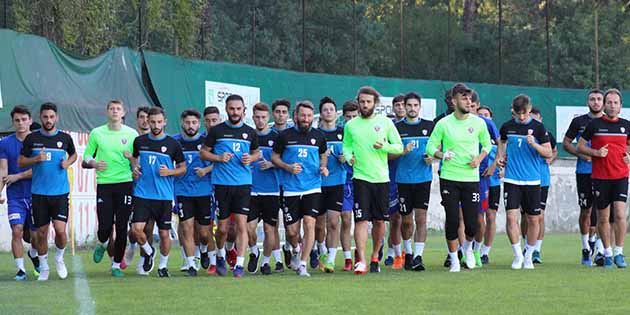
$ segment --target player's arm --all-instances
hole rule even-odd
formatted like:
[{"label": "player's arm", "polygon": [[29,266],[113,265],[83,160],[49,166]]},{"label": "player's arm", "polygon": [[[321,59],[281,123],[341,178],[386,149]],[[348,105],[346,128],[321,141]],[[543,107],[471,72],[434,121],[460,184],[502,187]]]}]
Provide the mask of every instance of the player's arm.
[{"label": "player's arm", "polygon": [[281,157],[281,155],[284,151],[287,142],[283,134],[280,134],[276,140],[273,146],[272,152],[271,161],[276,167],[283,169],[283,170],[292,174],[299,174],[302,170],[301,164],[297,163],[289,164],[284,162]]},{"label": "player's arm", "polygon": [[595,149],[588,147],[588,141],[583,138],[585,137],[581,137],[578,142],[577,147],[577,151],[581,154],[583,154],[590,157],[606,157],[608,152],[608,144],[607,144],[603,146],[599,149]]},{"label": "player's arm", "polygon": [[160,165],[160,169],[159,172],[160,176],[164,177],[169,176],[181,176],[185,174],[186,172],[186,165],[185,160],[181,162],[177,163],[175,168],[174,169],[170,169],[165,165]]},{"label": "player's arm", "polygon": [[329,174],[328,167],[327,169],[328,157],[329,153],[326,140],[324,139],[323,138],[321,142],[320,140],[319,149],[319,154],[320,164],[319,170],[321,175],[327,177]]},{"label": "player's arm", "polygon": [[261,155],[261,151],[258,149],[253,149],[255,150],[250,150],[250,153],[246,154],[243,154],[243,155],[241,159],[241,163],[244,165],[249,165],[250,163],[259,159]]},{"label": "player's arm", "polygon": [[442,123],[438,122],[432,132],[430,136],[425,149],[425,153],[431,157],[434,157],[438,159],[443,159],[444,157],[443,153],[441,150],[441,146],[443,134],[442,129]]},{"label": "player's arm", "polygon": [[477,168],[485,158],[490,150],[492,144],[490,140],[490,135],[487,128],[481,128],[482,132],[479,133],[478,137],[481,148],[479,155],[475,156],[472,156],[472,161],[468,164],[473,168]]},{"label": "player's arm", "polygon": [[45,149],[42,149],[39,154],[32,157],[27,157],[21,154],[20,155],[18,159],[18,166],[21,168],[27,168],[32,166],[37,163],[44,161],[47,159]]},{"label": "player's arm", "polygon": [[212,172],[213,169],[213,165],[212,164],[205,167],[199,167],[195,168],[195,172],[198,177],[203,177]]},{"label": "player's arm", "polygon": [[[8,171],[8,163],[6,158],[2,158],[1,160],[0,158],[0,178],[2,179],[0,182],[0,194],[4,188],[5,184],[5,178],[7,177]],[[0,196],[0,204],[2,204],[5,202],[5,198],[2,196]]]},{"label": "player's arm", "polygon": [[212,147],[203,146],[201,150],[200,151],[200,157],[202,160],[209,161],[215,163],[221,163],[228,162],[233,156],[234,155],[228,152],[225,152],[221,155],[214,154],[212,151]]},{"label": "player's arm", "polygon": [[[81,166],[86,169],[92,169],[97,168],[97,162],[94,158],[98,146],[96,138],[97,137],[94,132],[90,132],[88,139],[88,143],[84,152],[83,159]],[[100,168],[99,171],[103,171]]]},{"label": "player's arm", "polygon": [[382,142],[382,148],[380,148],[389,154],[399,155],[403,153],[403,145],[399,134],[397,129],[391,120],[388,125],[387,134],[387,141]]},{"label": "player's arm", "polygon": [[355,162],[352,148],[353,146],[353,140],[350,132],[348,127],[347,125],[345,129],[344,127],[344,134],[342,144],[342,153],[345,160],[351,167]]}]

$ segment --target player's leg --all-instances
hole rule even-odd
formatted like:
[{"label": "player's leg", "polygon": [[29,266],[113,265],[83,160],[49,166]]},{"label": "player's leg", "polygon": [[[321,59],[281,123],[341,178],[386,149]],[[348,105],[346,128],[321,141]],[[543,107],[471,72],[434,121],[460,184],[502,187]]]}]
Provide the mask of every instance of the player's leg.
[{"label": "player's leg", "polygon": [[190,197],[177,196],[177,203],[179,219],[177,235],[180,241],[180,245],[183,249],[183,258],[185,263],[182,267],[183,270],[187,271],[190,276],[196,276],[194,251],[195,253],[194,234],[194,229],[195,225],[194,214],[194,206],[196,206]]},{"label": "player's leg", "polygon": [[170,274],[168,270],[168,262],[171,246],[171,231],[172,207],[170,201],[156,201],[158,200],[150,202],[154,205],[153,219],[154,217],[158,229],[160,249],[160,259],[158,267],[158,277],[170,277]]},{"label": "player's leg", "polygon": [[245,255],[247,251],[248,239],[248,227],[247,223],[250,205],[251,194],[251,190],[249,186],[231,186],[230,201],[231,206],[230,211],[233,215],[236,226],[236,247],[237,255],[234,270],[234,277],[240,278],[244,273]]},{"label": "player's leg", "polygon": [[614,192],[615,191],[613,204],[614,212],[614,228],[615,240],[614,257],[613,259],[618,268],[625,268],[626,264],[623,252],[626,230],[626,205],[628,186],[628,178],[624,178],[620,180],[613,181]]},{"label": "player's leg", "polygon": [[590,174],[576,174],[576,179],[578,198],[578,203],[580,210],[578,222],[579,226],[582,246],[582,265],[592,265],[590,258],[592,249],[589,243],[589,234],[591,234],[591,215],[597,213],[592,211],[592,187]]},{"label": "player's leg", "polygon": [[461,211],[462,212],[465,226],[465,239],[461,247],[464,255],[466,266],[470,269],[474,268],[476,265],[475,257],[473,251],[473,241],[478,229],[477,220],[480,207],[480,186],[478,182],[459,183],[461,193],[460,197]]},{"label": "player's leg", "polygon": [[[352,261],[351,244],[352,238],[351,234],[353,215],[353,211],[354,197],[352,184],[344,184],[344,193],[342,209],[341,216],[341,222],[340,241],[344,257],[344,266],[343,270],[348,271],[352,270]],[[392,257],[392,264],[393,262],[393,255]]]},{"label": "player's leg", "polygon": [[540,210],[541,200],[541,190],[540,186],[535,186],[529,185],[520,187],[523,194],[522,197],[522,208],[526,214],[527,226],[527,239],[525,251],[523,268],[528,269],[534,269],[533,260],[533,256],[540,231],[541,209]]},{"label": "player's leg", "polygon": [[111,185],[105,185],[101,184],[97,186],[97,215],[98,223],[97,236],[98,242],[93,253],[93,261],[96,263],[100,263],[104,255],[110,244],[110,238],[113,232],[114,218],[114,189],[112,189]]},{"label": "player's leg", "polygon": [[327,251],[325,239],[326,239],[326,212],[322,210],[322,213],[319,213],[315,218],[315,226],[314,243],[310,252],[309,263],[312,268],[317,268],[319,267],[323,269],[323,263],[320,263],[320,261],[323,257],[324,263],[327,258]]},{"label": "player's leg", "polygon": [[58,276],[62,279],[67,278],[68,272],[64,260],[64,255],[67,242],[67,231],[66,231],[69,208],[68,194],[66,194],[61,196],[49,197],[50,206],[51,206],[54,212],[52,216],[53,226],[55,233],[55,243],[56,249],[55,260]]},{"label": "player's leg", "polygon": [[297,270],[299,266],[300,260],[299,254],[300,252],[300,235],[302,214],[299,210],[300,196],[285,196],[284,198],[285,206],[283,214],[286,238],[286,242],[292,247],[293,251],[290,260],[289,267],[293,270]]},{"label": "player's leg", "polygon": [[423,254],[427,237],[427,211],[430,199],[431,182],[417,184],[413,200],[415,226],[414,245],[413,270],[417,271],[421,271],[425,270],[423,259]]},{"label": "player's leg", "polygon": [[258,263],[260,255],[259,249],[257,245],[257,229],[259,221],[262,219],[262,200],[263,196],[253,196],[250,200],[250,210],[248,216],[247,215],[248,246],[250,250],[248,265],[248,272],[253,274],[257,272],[258,268]]},{"label": "player's leg", "polygon": [[10,199],[8,202],[8,212],[7,212],[11,229],[11,247],[17,270],[15,280],[27,280],[26,270],[24,264],[24,251],[23,240],[28,233],[27,229],[24,228],[27,223],[27,212],[24,203],[19,202],[22,200],[14,200]]},{"label": "player's leg", "polygon": [[442,201],[442,204],[445,210],[445,235],[450,263],[450,272],[460,272],[460,262],[457,256],[458,246],[459,248],[458,233],[460,221],[460,191],[456,185],[456,183],[450,180],[440,179],[440,189]]},{"label": "player's leg", "polygon": [[317,209],[321,209],[321,193],[314,193],[312,194],[304,195],[301,199],[298,208],[302,214],[303,228],[303,249],[302,251],[300,265],[297,272],[299,276],[310,276],[307,271],[306,266],[306,262],[309,257],[313,245],[315,241],[316,233],[316,226],[318,218],[322,216],[325,220],[325,216],[320,215],[322,211],[316,214]]},{"label": "player's leg", "polygon": [[[263,243],[263,257],[261,265],[261,273],[264,275],[269,275],[273,272],[270,263],[275,247],[277,243],[276,237],[278,218],[279,200],[277,196],[265,196],[264,199],[261,216],[263,223],[264,240]],[[279,248],[277,253],[281,260],[281,254]],[[281,261],[279,266],[283,269]]]},{"label": "player's leg", "polygon": [[117,190],[114,195],[114,211],[115,217],[114,224],[115,228],[114,251],[112,266],[112,275],[117,276],[122,276],[122,272],[120,272],[122,262],[124,258],[126,245],[129,222],[129,218],[131,213],[132,195],[133,187],[132,183],[123,183],[117,185]]},{"label": "player's leg", "polygon": [[373,249],[370,261],[370,272],[380,272],[380,264],[382,244],[376,240],[383,240],[386,230],[385,221],[389,219],[390,214],[389,207],[390,203],[386,196],[391,195],[389,191],[392,187],[387,183],[371,183],[368,187],[370,193],[368,195],[371,199],[370,206],[368,211],[371,218],[372,226],[372,231]]},{"label": "player's leg", "polygon": [[548,194],[549,190],[549,186],[539,188],[541,192],[540,195],[540,210],[539,224],[538,222],[539,228],[539,232],[536,240],[535,247],[533,254],[533,262],[536,264],[542,264],[542,258],[541,249],[544,238],[545,228],[545,212],[547,204]]},{"label": "player's leg", "polygon": [[327,255],[327,259],[323,262],[325,266],[323,270],[328,273],[334,272],[337,249],[339,244],[340,234],[340,219],[343,208],[344,194],[344,186],[342,185],[331,187],[329,194],[325,198],[323,195],[321,200],[322,208],[326,208],[327,232],[326,237]]},{"label": "player's leg", "polygon": [[[413,189],[413,184],[398,184],[399,208],[399,215],[401,218],[401,225],[400,229],[403,246],[405,252],[404,261],[404,270],[412,270],[413,258],[412,240],[414,229]],[[391,269],[400,269],[401,267],[396,260]]]},{"label": "player's leg", "polygon": [[[354,274],[366,274],[367,270],[365,250],[366,248],[368,237],[368,223],[371,218],[370,210],[371,204],[370,192],[367,188],[368,183],[364,181],[353,179],[354,195],[354,220],[355,224],[354,231],[354,237],[356,249],[355,252],[355,265]],[[373,242],[379,242],[376,238]]]}]

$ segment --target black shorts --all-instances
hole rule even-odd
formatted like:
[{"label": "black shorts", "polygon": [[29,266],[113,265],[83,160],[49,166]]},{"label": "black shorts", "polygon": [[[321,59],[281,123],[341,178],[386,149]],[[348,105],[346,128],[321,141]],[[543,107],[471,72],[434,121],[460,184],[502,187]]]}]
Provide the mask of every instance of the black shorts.
[{"label": "black shorts", "polygon": [[497,186],[490,187],[489,192],[489,209],[498,210],[500,202],[501,192],[501,185]]},{"label": "black shorts", "polygon": [[401,184],[400,182],[397,186],[398,190],[399,205],[400,203],[399,213],[404,216],[412,213],[414,209],[422,209],[427,210],[429,205],[430,196],[431,188],[431,181],[421,183],[413,184]]},{"label": "black shorts", "polygon": [[229,218],[231,214],[239,214],[248,216],[250,211],[250,200],[251,186],[249,185],[234,186],[220,185],[215,185],[215,198],[217,206],[216,210],[218,219],[220,220],[224,220]]},{"label": "black shorts", "polygon": [[342,211],[343,202],[344,198],[344,185],[337,185],[333,186],[321,187],[322,192],[321,203],[322,214],[329,210],[340,212]]},{"label": "black shorts", "polygon": [[[133,193],[133,182],[127,182],[126,183],[104,184],[97,184],[96,194],[97,200],[97,211],[100,216],[109,216],[118,218],[118,214],[122,215],[121,219],[128,221],[132,209]],[[99,217],[99,223],[101,220]]]},{"label": "black shorts", "polygon": [[523,212],[529,215],[537,215],[541,213],[540,204],[541,206],[541,189],[539,185],[517,185],[509,183],[504,183],[504,202],[506,211],[520,208]]},{"label": "black shorts", "polygon": [[69,204],[69,194],[65,194],[52,196],[44,195],[32,194],[32,222],[34,227],[37,228],[47,225],[53,220],[67,222],[68,218]]},{"label": "black shorts", "polygon": [[623,179],[607,180],[592,179],[593,189],[593,193],[595,197],[594,201],[594,205],[597,210],[604,209],[608,207],[614,202],[627,202],[628,184],[628,178],[621,178]]},{"label": "black shorts", "polygon": [[213,213],[213,196],[187,197],[189,196],[176,196],[177,204],[176,206],[178,215],[180,222],[185,221],[194,217],[196,222],[204,226],[210,225],[214,218]]},{"label": "black shorts", "polygon": [[546,187],[541,187],[541,199],[540,206],[541,210],[546,210],[547,200],[548,198],[549,186],[544,186]]},{"label": "black shorts", "polygon": [[285,225],[290,225],[300,221],[305,216],[316,217],[320,215],[321,201],[321,193],[312,193],[307,195],[295,196],[285,196],[285,206],[283,214]]},{"label": "black shorts", "polygon": [[255,196],[250,196],[250,210],[247,221],[250,222],[256,220],[263,220],[263,222],[272,226],[277,226],[278,217],[280,209],[280,196],[264,195],[259,195]]},{"label": "black shorts", "polygon": [[382,220],[387,221],[389,218],[389,183],[372,183],[357,179],[353,179],[354,195],[354,207],[353,209],[355,222],[360,221],[367,221]]},{"label": "black shorts", "polygon": [[134,223],[145,223],[150,219],[154,220],[160,230],[170,230],[171,226],[172,211],[172,201],[168,200],[158,200],[146,199],[138,197],[133,197],[133,212],[131,222]]},{"label": "black shorts", "polygon": [[591,174],[576,174],[576,179],[578,198],[578,203],[581,209],[586,209],[591,208],[594,200],[593,195],[593,189],[592,185]]}]

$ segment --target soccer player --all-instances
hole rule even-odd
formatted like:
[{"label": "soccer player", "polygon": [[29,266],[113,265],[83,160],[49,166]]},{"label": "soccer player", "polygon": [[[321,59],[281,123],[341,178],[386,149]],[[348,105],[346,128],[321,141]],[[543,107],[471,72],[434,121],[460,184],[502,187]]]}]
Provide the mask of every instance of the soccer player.
[{"label": "soccer player", "polygon": [[[513,119],[509,120],[502,125],[500,132],[501,136],[497,156],[506,166],[504,182],[504,200],[506,211],[506,229],[513,251],[514,259],[511,265],[512,269],[534,269],[533,260],[533,254],[538,236],[540,232],[541,202],[541,167],[539,159],[552,157],[552,151],[549,141],[549,136],[543,124],[532,118],[530,112],[532,107],[528,96],[521,94],[513,98],[512,107]],[[527,240],[524,258],[521,251],[520,236],[520,228],[518,223],[519,207],[526,215],[520,220],[527,220]]]},{"label": "soccer player", "polygon": [[[536,243],[532,258],[534,264],[542,264],[541,246],[544,238],[544,217],[548,196],[549,189],[551,181],[550,166],[557,156],[556,141],[554,136],[548,132],[549,140],[552,151],[552,157],[544,159],[543,158],[539,159],[541,170],[541,202],[540,206],[541,210],[540,223],[540,231],[536,241]],[[542,123],[543,119],[542,115],[539,109],[535,107],[533,107],[530,113],[531,117]],[[521,220],[522,228],[522,233],[526,236],[527,226],[527,220]]]},{"label": "soccer player", "polygon": [[218,228],[216,234],[217,256],[217,274],[224,277],[227,273],[225,257],[225,244],[229,226],[230,214],[234,217],[237,232],[236,245],[238,255],[236,261],[233,276],[239,278],[244,274],[244,263],[248,240],[247,219],[250,209],[250,199],[252,179],[251,163],[259,158],[260,154],[258,147],[257,135],[254,129],[244,124],[245,106],[243,98],[239,95],[233,94],[226,98],[226,111],[228,115],[228,120],[208,130],[204,147],[200,154],[202,159],[213,162],[214,166],[211,179],[214,186],[215,198],[217,204]]},{"label": "soccer player", "polygon": [[[421,106],[421,96],[413,92],[404,95],[406,118],[396,123],[396,127],[401,137],[404,149],[398,160],[397,171],[395,180],[398,186],[400,213],[402,217],[402,237],[405,251],[404,266],[405,270],[423,271],[425,269],[422,257],[425,245],[427,233],[426,227],[430,193],[433,173],[432,166],[433,159],[425,152],[427,142],[433,130],[434,122],[420,118]],[[415,247],[412,251],[412,235],[415,243]],[[415,236],[414,233],[414,221],[415,223]]]},{"label": "soccer player", "polygon": [[[284,219],[287,230],[288,240],[292,245],[294,253],[291,264],[299,276],[308,276],[306,261],[310,254],[315,238],[315,225],[316,217],[326,210],[320,208],[321,188],[321,176],[328,176],[327,161],[327,147],[324,135],[318,130],[311,128],[315,109],[310,101],[303,101],[298,103],[295,109],[295,115],[297,122],[295,127],[287,129],[279,134],[273,146],[273,153],[271,159],[274,165],[283,170],[281,174],[285,197]],[[299,241],[300,223],[302,223],[304,232],[301,251]]]},{"label": "soccer player", "polygon": [[250,250],[250,255],[248,265],[248,272],[253,273],[257,271],[260,254],[257,245],[257,237],[256,230],[259,220],[263,221],[264,238],[263,247],[263,257],[261,267],[261,273],[268,276],[273,272],[270,263],[272,254],[275,260],[275,272],[283,272],[282,255],[276,238],[278,234],[277,228],[280,205],[280,190],[277,170],[271,161],[272,149],[278,135],[276,131],[269,127],[270,110],[268,105],[264,103],[257,103],[253,109],[253,119],[258,137],[260,153],[260,159],[252,163],[252,183],[250,211],[248,218],[248,231]]},{"label": "soccer player", "polygon": [[40,117],[42,128],[27,135],[23,142],[23,146],[18,159],[18,167],[23,168],[32,167],[32,222],[37,229],[37,246],[40,269],[38,280],[42,281],[49,280],[49,268],[47,260],[49,224],[52,220],[55,235],[56,254],[55,258],[57,273],[61,279],[65,279],[68,274],[63,257],[67,241],[66,226],[68,218],[68,204],[69,186],[67,169],[76,161],[77,156],[74,144],[71,136],[56,129],[57,115],[57,106],[52,103],[45,103],[40,106]]},{"label": "soccer player", "polygon": [[151,107],[146,106],[142,106],[137,109],[136,116],[136,130],[139,135],[142,135],[150,133],[150,126],[148,120],[148,115],[150,108]]},{"label": "soccer player", "polygon": [[[390,179],[389,198],[389,222],[390,227],[388,237],[388,256],[385,261],[385,265],[392,265],[392,269],[403,269],[404,259],[401,249],[401,232],[402,218],[399,212],[400,208],[398,197],[398,191],[396,181],[396,177],[398,161],[395,159],[390,159],[388,162],[389,175]],[[406,114],[405,107],[404,95],[400,94],[392,98],[392,107],[394,115],[393,120],[395,123],[405,118]],[[379,251],[379,257],[381,254]]]},{"label": "soccer player", "polygon": [[94,128],[90,133],[87,146],[83,158],[90,167],[96,169],[97,193],[98,243],[93,254],[94,263],[99,263],[102,259],[115,226],[114,254],[111,273],[115,277],[122,277],[121,265],[125,251],[127,236],[127,229],[131,212],[133,187],[130,161],[125,157],[124,152],[131,152],[133,148],[133,141],[138,135],[134,129],[123,124],[123,118],[126,112],[123,102],[117,100],[113,100],[107,103],[107,124]]},{"label": "soccer player", "polygon": [[[12,234],[11,247],[17,269],[15,280],[20,281],[27,279],[23,256],[24,252],[23,239],[31,244],[31,248],[26,252],[33,263],[35,277],[39,275],[39,262],[37,258],[37,234],[31,221],[32,211],[31,186],[32,169],[28,168],[20,168],[17,161],[25,139],[30,133],[29,127],[32,123],[31,113],[24,105],[17,105],[11,110],[12,124],[16,133],[3,138],[0,142],[0,192],[7,186],[7,212]],[[0,196],[0,205],[6,200]]]},{"label": "soccer player", "polygon": [[201,135],[205,137],[207,130],[208,130],[214,126],[215,126],[222,122],[219,109],[215,106],[210,106],[205,108],[203,112],[204,118],[204,126],[206,131]]},{"label": "soccer player", "polygon": [[471,90],[463,84],[457,84],[450,89],[455,111],[437,122],[427,144],[425,151],[428,155],[442,160],[442,168],[440,174],[440,186],[442,201],[446,214],[445,231],[450,261],[450,272],[459,272],[461,267],[457,255],[460,205],[464,220],[466,238],[462,245],[466,266],[471,269],[475,267],[475,260],[472,248],[472,241],[477,229],[477,215],[479,208],[480,197],[479,190],[479,166],[490,150],[491,146],[490,137],[486,125],[483,120],[476,116],[469,114]]},{"label": "soccer player", "polygon": [[[341,215],[341,228],[340,239],[344,257],[344,271],[351,271],[353,267],[352,261],[351,244],[352,239],[351,230],[353,218],[354,198],[352,181],[353,173],[353,168],[347,162],[343,164],[346,171],[346,181],[344,185],[344,196]],[[354,100],[347,100],[342,107],[342,113],[344,120],[344,124],[359,116],[359,108],[357,102]]]},{"label": "soccer player", "polygon": [[158,225],[160,241],[160,260],[158,268],[158,277],[170,277],[167,265],[171,244],[170,236],[172,204],[174,193],[173,183],[176,176],[183,176],[186,172],[186,163],[180,144],[173,138],[165,134],[164,129],[167,123],[163,109],[159,107],[154,107],[149,110],[148,119],[150,127],[150,133],[137,137],[133,143],[132,163],[133,167],[133,175],[136,181],[134,188],[133,201],[132,229],[139,244],[144,252],[143,268],[141,274],[147,274],[152,271],[156,251],[147,240],[145,232],[145,226],[150,217]]},{"label": "soccer player", "polygon": [[[489,255],[496,232],[496,215],[499,206],[501,195],[501,189],[502,167],[497,165],[492,174],[489,178],[490,182],[488,196],[488,208],[485,212],[485,231],[483,231],[483,245],[481,245],[480,254],[480,259],[483,264],[489,264]],[[497,141],[491,139],[492,145],[491,151],[488,155],[488,164],[491,165],[496,164]],[[491,108],[484,106],[480,106],[476,113],[481,117],[484,117],[491,120],[493,115]]]},{"label": "soccer player", "polygon": [[[591,179],[592,167],[591,157],[578,152],[576,148],[571,142],[575,139],[579,140],[586,126],[594,119],[600,118],[604,115],[603,112],[604,105],[603,100],[604,93],[598,89],[593,89],[588,92],[587,97],[587,105],[589,109],[589,113],[573,118],[563,140],[562,145],[566,152],[577,157],[576,172],[576,181],[578,196],[578,204],[580,208],[579,223],[582,245],[582,257],[581,262],[583,265],[592,266],[591,256],[595,249],[594,243],[589,241],[589,234],[594,234],[593,227],[596,226],[597,211],[592,211],[592,206],[594,198]],[[589,141],[586,145],[590,145]]]},{"label": "soccer player", "polygon": [[[615,89],[608,89],[604,95],[604,111],[606,115],[592,120],[585,128],[577,145],[578,153],[590,156],[592,160],[592,183],[595,196],[594,206],[596,207],[598,220],[597,224],[598,232],[604,247],[604,268],[613,268],[613,262],[619,268],[626,268],[623,250],[626,228],[626,204],[628,189],[628,164],[630,164],[630,156],[627,151],[630,135],[630,122],[619,117],[622,105],[621,91]],[[611,246],[611,236],[609,220],[611,205],[615,219],[614,224],[614,231],[615,241],[614,254]],[[590,140],[591,147],[587,147]]]},{"label": "soccer player", "polygon": [[453,98],[451,89],[449,89],[445,92],[445,96],[444,101],[447,107],[447,110],[434,118],[432,122],[436,123],[442,119],[449,115],[455,111],[455,105],[453,102],[452,98]]},{"label": "soccer player", "polygon": [[388,154],[401,154],[403,149],[401,140],[393,122],[384,116],[376,115],[374,110],[380,99],[380,95],[374,88],[365,86],[360,88],[357,94],[360,116],[349,121],[344,128],[343,151],[346,160],[353,168],[354,208],[355,229],[354,233],[356,248],[355,267],[354,274],[366,274],[367,270],[365,249],[368,236],[368,222],[372,222],[372,228],[373,250],[370,261],[370,272],[380,272],[379,259],[379,251],[382,245],[380,241],[384,238],[385,226],[384,221],[389,219],[389,188],[390,182],[387,165]]},{"label": "soccer player", "polygon": [[175,178],[174,185],[180,227],[187,264],[187,275],[196,277],[195,258],[196,245],[194,235],[198,234],[201,268],[207,269],[216,264],[216,254],[212,237],[211,223],[213,219],[212,205],[213,201],[212,188],[209,174],[212,170],[210,163],[200,160],[199,152],[204,142],[204,137],[199,134],[201,114],[192,108],[181,112],[181,133],[173,137],[181,146],[186,163],[186,172],[183,176]]},{"label": "soccer player", "polygon": [[[329,172],[329,176],[322,176],[322,203],[321,201],[322,209],[326,209],[326,236],[327,255],[325,260],[321,259],[324,266],[323,270],[327,273],[333,273],[335,269],[335,261],[340,235],[340,229],[339,222],[342,210],[344,195],[344,185],[346,182],[347,171],[345,167],[345,159],[342,153],[343,128],[337,126],[337,113],[336,104],[332,98],[325,97],[320,100],[319,108],[321,125],[319,129],[325,136],[328,149],[327,153],[328,157],[327,166]],[[326,249],[319,249],[320,254]],[[317,244],[322,247],[322,243]]]}]

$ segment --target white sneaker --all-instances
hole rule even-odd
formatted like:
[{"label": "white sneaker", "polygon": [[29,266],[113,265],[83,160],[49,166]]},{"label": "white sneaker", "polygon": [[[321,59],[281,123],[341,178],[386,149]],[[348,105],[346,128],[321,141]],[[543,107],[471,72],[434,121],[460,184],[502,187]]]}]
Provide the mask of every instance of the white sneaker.
[{"label": "white sneaker", "polygon": [[515,256],[511,266],[512,269],[517,270],[522,268],[523,266],[524,259],[523,255],[517,255],[519,256]]},{"label": "white sneaker", "polygon": [[307,271],[307,269],[305,265],[301,265],[298,267],[297,274],[298,276],[303,277],[310,277],[310,275]]},{"label": "white sneaker", "polygon": [[56,267],[57,273],[61,280],[62,279],[66,279],[68,275],[68,272],[64,261],[62,260],[58,260],[60,261],[56,261]]},{"label": "white sneaker", "polygon": [[300,258],[299,253],[294,253],[291,258],[290,267],[293,270],[298,271],[300,264]]},{"label": "white sneaker", "polygon": [[531,256],[524,258],[523,268],[526,269],[534,269],[534,266],[533,261]]},{"label": "white sneaker", "polygon": [[140,275],[149,275],[149,272],[145,272],[143,267],[144,261],[144,257],[141,255],[140,255],[137,267],[137,273]]},{"label": "white sneaker", "polygon": [[465,252],[465,259],[466,265],[468,269],[472,269],[475,268],[476,264],[475,258],[474,255],[472,248]]},{"label": "white sneaker", "polygon": [[459,261],[455,260],[457,261],[451,261],[451,265],[449,271],[450,272],[460,272],[461,268]]},{"label": "white sneaker", "polygon": [[40,272],[37,280],[40,281],[47,281],[49,277],[49,274],[50,270],[40,270]]},{"label": "white sneaker", "polygon": [[133,245],[129,245],[125,253],[125,261],[129,266],[133,261],[135,253],[135,247],[137,247]]}]

